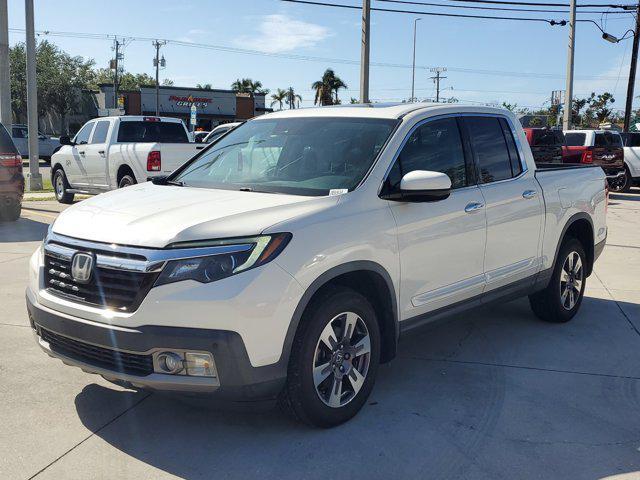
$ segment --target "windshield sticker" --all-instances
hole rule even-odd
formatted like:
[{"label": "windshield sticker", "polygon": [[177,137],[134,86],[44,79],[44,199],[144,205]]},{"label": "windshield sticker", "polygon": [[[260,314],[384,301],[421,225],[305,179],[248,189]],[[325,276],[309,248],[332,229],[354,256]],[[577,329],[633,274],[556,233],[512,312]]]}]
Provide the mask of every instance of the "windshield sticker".
[{"label": "windshield sticker", "polygon": [[348,192],[348,189],[330,189],[329,193],[329,197],[330,196],[340,195]]}]

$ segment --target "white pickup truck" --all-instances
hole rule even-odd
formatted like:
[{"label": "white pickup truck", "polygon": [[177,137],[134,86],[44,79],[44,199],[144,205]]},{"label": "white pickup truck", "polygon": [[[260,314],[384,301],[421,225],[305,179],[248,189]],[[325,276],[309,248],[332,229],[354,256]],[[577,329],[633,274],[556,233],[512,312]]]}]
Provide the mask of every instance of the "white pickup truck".
[{"label": "white pickup truck", "polygon": [[238,126],[169,176],[89,199],[62,211],[30,262],[30,281],[26,292],[29,317],[42,350],[66,363],[129,387],[209,394],[220,399],[276,401],[303,422],[328,427],[348,420],[364,405],[372,389],[379,364],[395,357],[399,335],[447,315],[487,304],[528,295],[533,312],[547,322],[567,322],[579,311],[588,278],[607,238],[605,176],[601,167],[564,165],[538,170],[522,128],[512,113],[501,109],[453,104],[404,104],[392,106],[368,105],[291,110],[264,115]]},{"label": "white pickup truck", "polygon": [[165,117],[121,116],[97,118],[86,123],[78,132],[72,140],[64,136],[59,139],[63,146],[51,157],[51,178],[57,200],[62,203],[71,203],[76,193],[96,194],[146,181],[150,177],[169,174],[206,146],[199,144],[191,143],[189,133],[181,119]]},{"label": "white pickup truck", "polygon": [[621,133],[623,139],[624,149],[625,176],[621,187],[619,191],[625,193],[630,191],[632,186],[640,186],[640,132],[630,132],[626,133]]}]

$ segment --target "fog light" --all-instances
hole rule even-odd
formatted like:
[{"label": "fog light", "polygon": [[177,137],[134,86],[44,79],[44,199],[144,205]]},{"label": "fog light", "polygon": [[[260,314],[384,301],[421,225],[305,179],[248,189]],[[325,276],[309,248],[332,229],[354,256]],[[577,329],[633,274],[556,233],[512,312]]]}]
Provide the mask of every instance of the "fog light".
[{"label": "fog light", "polygon": [[185,361],[187,375],[194,376],[216,377],[217,373],[213,361],[211,354],[205,353],[201,353],[187,352],[185,356],[186,360]]},{"label": "fog light", "polygon": [[182,357],[176,353],[172,352],[163,352],[158,355],[157,359],[159,368],[164,372],[162,373],[174,374],[178,373],[184,368],[184,363]]}]

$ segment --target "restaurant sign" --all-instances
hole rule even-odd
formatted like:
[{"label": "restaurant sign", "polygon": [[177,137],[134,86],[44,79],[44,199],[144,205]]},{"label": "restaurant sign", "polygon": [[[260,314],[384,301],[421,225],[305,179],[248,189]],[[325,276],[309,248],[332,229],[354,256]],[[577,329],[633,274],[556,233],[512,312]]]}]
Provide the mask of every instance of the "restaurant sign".
[{"label": "restaurant sign", "polygon": [[205,97],[183,96],[178,96],[172,95],[168,98],[170,102],[175,102],[175,106],[188,106],[186,107],[195,106],[198,108],[203,108],[212,103],[212,99]]}]

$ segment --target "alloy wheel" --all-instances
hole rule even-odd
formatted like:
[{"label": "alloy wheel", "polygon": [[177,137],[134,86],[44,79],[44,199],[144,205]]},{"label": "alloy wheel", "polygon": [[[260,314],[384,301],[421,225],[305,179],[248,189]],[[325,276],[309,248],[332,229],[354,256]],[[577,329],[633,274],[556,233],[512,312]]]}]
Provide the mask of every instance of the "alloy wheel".
[{"label": "alloy wheel", "polygon": [[57,174],[55,180],[55,190],[58,197],[59,198],[61,198],[64,194],[64,182],[63,178],[61,174]]},{"label": "alloy wheel", "polygon": [[584,272],[580,255],[577,252],[573,251],[568,254],[563,265],[560,275],[560,298],[562,306],[567,310],[571,310],[576,304],[579,298],[582,289],[583,277]]},{"label": "alloy wheel", "polygon": [[370,363],[371,349],[371,340],[366,324],[359,315],[353,312],[345,312],[337,315],[331,319],[321,333],[315,349],[313,365],[313,379],[316,391],[320,399],[328,406],[334,408],[341,408],[355,398],[365,383]]}]

